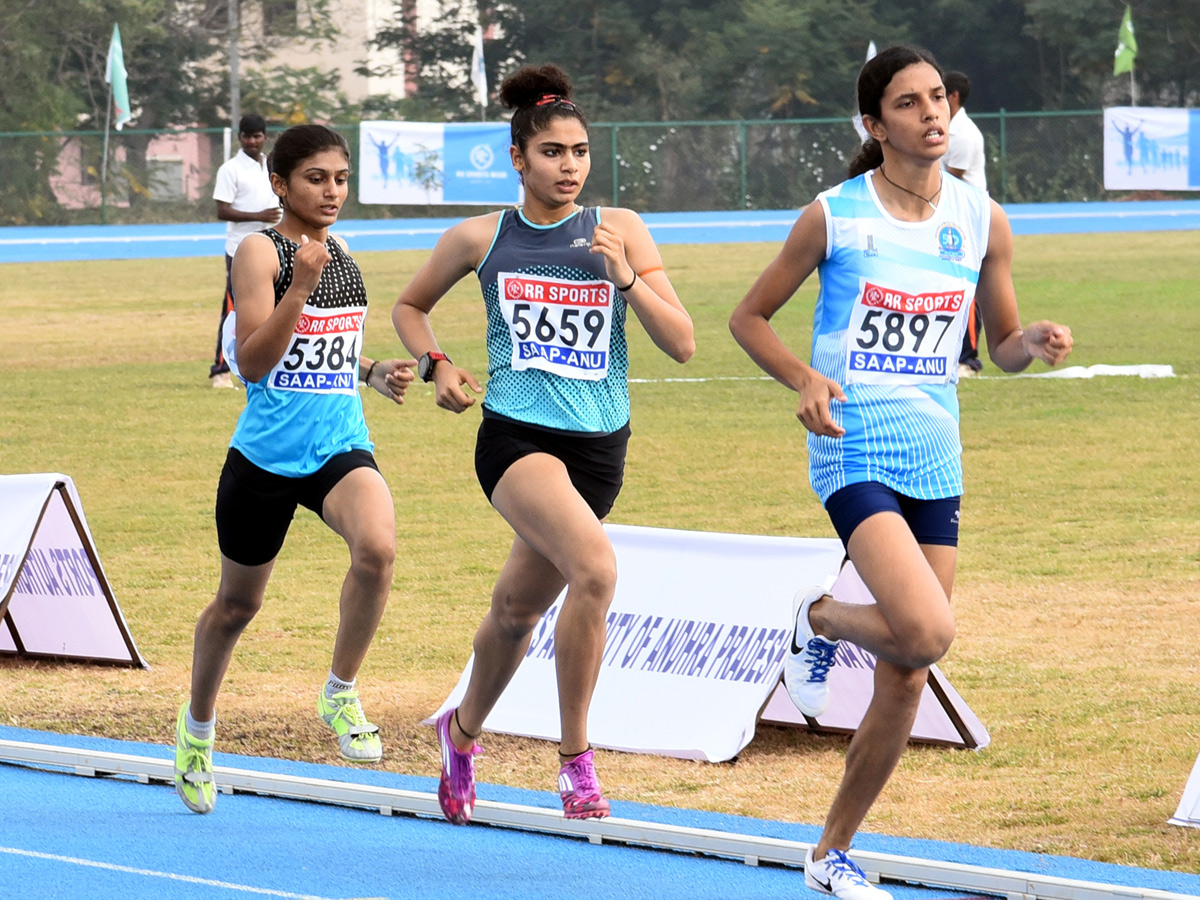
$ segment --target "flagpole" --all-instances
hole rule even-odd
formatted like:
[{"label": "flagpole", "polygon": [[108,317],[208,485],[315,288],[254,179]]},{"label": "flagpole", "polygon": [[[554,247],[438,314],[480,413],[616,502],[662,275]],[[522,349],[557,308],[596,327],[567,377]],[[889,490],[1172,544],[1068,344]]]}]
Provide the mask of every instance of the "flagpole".
[{"label": "flagpole", "polygon": [[1136,107],[1136,89],[1134,75],[1134,67],[1131,63],[1130,73],[1131,91],[1131,106]]},{"label": "flagpole", "polygon": [[106,120],[103,144],[101,178],[101,224],[106,224],[106,182],[110,124],[113,104],[112,99],[112,86],[111,81],[108,87],[106,109]]}]

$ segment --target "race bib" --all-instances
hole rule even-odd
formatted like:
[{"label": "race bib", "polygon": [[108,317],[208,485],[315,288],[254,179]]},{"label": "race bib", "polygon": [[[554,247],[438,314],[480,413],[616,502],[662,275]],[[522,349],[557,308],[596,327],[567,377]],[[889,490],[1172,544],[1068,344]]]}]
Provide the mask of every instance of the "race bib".
[{"label": "race bib", "polygon": [[358,363],[365,310],[333,311],[306,306],[298,321],[284,356],[268,375],[267,386],[275,389],[301,392],[355,394],[357,389]]},{"label": "race bib", "polygon": [[501,312],[509,328],[512,341],[511,368],[517,371],[535,368],[570,378],[586,380],[603,380],[608,372],[614,286],[607,280],[572,281],[543,276],[500,273],[497,278]]},{"label": "race bib", "polygon": [[959,288],[938,292],[910,293],[881,286],[864,280],[850,319],[848,334],[847,382],[869,384],[940,384],[948,382],[956,368],[961,349],[961,322],[969,301],[964,289]]}]

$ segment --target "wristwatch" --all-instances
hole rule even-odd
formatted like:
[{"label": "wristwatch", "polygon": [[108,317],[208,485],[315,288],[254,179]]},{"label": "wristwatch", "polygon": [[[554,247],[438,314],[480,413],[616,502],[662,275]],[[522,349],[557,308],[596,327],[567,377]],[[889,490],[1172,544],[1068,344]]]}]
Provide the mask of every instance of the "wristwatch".
[{"label": "wristwatch", "polygon": [[428,382],[432,380],[435,367],[437,362],[441,361],[452,362],[446,354],[439,351],[429,351],[419,359],[417,371],[418,375],[424,382]]}]

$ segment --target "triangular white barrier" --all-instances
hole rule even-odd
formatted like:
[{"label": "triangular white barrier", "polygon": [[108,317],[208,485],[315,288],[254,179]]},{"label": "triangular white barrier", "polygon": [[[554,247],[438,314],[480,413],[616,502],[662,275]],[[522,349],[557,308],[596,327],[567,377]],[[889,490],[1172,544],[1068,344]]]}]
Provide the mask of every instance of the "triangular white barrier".
[{"label": "triangular white barrier", "polygon": [[0,654],[27,657],[43,657],[147,667],[136,648],[101,565],[74,485],[69,476],[56,473],[0,476]]},{"label": "triangular white barrier", "polygon": [[1200,757],[1198,757],[1185,787],[1184,792],[1176,812],[1168,821],[1170,824],[1200,828]]},{"label": "triangular white barrier", "polygon": [[[853,733],[859,725],[872,696],[875,656],[855,645],[842,641],[837,652],[837,664],[830,670],[831,702],[825,713],[817,719],[808,719],[794,706],[781,683],[762,712],[761,722],[806,726],[817,732]],[[931,669],[910,737],[915,741],[982,749],[990,743],[990,734],[935,664]],[[852,564],[847,561],[831,589],[832,595],[843,602],[868,604],[875,602]]]},{"label": "triangular white barrier", "polygon": [[[840,730],[842,720],[858,724],[871,696],[870,671],[863,696],[861,679],[852,679],[845,691],[834,685],[837,714],[824,715],[820,722],[806,722],[782,693],[791,715],[779,711],[776,693],[791,635],[792,599],[798,588],[815,583],[833,583],[843,560],[843,546],[835,539],[786,538],[605,525],[616,552],[619,580],[608,620],[606,647],[589,718],[589,735],[594,746],[717,762],[732,758],[752,740],[761,711],[768,722],[806,725],[817,730]],[[562,604],[561,596],[535,627],[527,656],[486,722],[486,730],[552,740],[560,738],[553,627]],[[457,685],[434,716],[460,702],[471,674],[472,656]],[[986,731],[972,743],[939,728],[930,739],[966,746],[986,745]],[[977,720],[950,688],[958,712],[977,725]],[[939,697],[932,694],[927,703],[945,709]],[[869,655],[857,649],[854,657],[861,662]]]}]

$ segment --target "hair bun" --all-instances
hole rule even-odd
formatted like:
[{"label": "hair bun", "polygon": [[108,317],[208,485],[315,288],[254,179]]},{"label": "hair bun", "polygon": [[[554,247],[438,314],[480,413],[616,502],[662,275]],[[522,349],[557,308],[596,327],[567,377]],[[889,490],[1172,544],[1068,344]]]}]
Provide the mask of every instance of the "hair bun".
[{"label": "hair bun", "polygon": [[524,66],[504,79],[499,87],[499,98],[503,106],[514,110],[533,106],[546,95],[557,95],[569,100],[573,89],[569,76],[560,68],[552,63],[539,66]]}]

